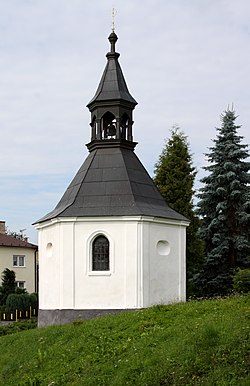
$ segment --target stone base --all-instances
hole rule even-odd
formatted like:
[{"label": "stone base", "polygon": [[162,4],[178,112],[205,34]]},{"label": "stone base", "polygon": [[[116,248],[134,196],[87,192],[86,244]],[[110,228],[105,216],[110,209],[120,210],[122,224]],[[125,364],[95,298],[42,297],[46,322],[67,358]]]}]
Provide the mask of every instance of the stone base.
[{"label": "stone base", "polygon": [[87,320],[92,319],[109,314],[113,314],[124,311],[129,311],[129,309],[87,309],[83,310],[69,309],[65,309],[47,310],[39,309],[38,316],[38,327],[45,327],[51,325],[61,325],[66,324],[72,322],[76,320]]}]

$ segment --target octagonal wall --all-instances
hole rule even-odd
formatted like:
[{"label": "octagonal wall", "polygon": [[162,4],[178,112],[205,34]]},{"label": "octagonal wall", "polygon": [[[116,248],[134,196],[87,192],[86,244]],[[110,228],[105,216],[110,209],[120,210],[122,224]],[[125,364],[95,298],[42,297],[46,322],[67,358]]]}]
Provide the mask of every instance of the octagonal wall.
[{"label": "octagonal wall", "polygon": [[[81,218],[58,218],[38,225],[40,262],[39,273],[39,308],[43,310],[69,309],[129,309],[146,307],[154,304],[181,301],[185,301],[185,237],[187,222],[139,216],[131,217]],[[99,235],[103,235],[108,238],[110,247],[110,271],[92,271],[91,264],[92,240]]]}]

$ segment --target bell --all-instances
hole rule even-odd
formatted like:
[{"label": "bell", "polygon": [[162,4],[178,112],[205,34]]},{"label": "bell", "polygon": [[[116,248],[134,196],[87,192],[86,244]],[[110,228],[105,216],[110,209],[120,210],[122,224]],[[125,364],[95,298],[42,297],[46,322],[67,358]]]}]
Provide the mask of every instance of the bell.
[{"label": "bell", "polygon": [[107,135],[108,137],[112,137],[116,135],[116,128],[114,124],[110,124],[107,128]]}]

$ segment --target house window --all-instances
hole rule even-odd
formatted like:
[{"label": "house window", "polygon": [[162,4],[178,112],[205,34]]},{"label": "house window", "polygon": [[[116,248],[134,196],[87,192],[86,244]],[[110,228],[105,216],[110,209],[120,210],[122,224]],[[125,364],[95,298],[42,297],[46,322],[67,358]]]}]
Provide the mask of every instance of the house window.
[{"label": "house window", "polygon": [[23,289],[25,288],[25,281],[16,281],[16,287]]},{"label": "house window", "polygon": [[25,255],[13,255],[13,266],[16,267],[24,267],[25,265]]},{"label": "house window", "polygon": [[108,239],[104,236],[102,235],[98,235],[94,240],[92,244],[92,271],[109,271],[110,267],[109,250],[109,243]]}]

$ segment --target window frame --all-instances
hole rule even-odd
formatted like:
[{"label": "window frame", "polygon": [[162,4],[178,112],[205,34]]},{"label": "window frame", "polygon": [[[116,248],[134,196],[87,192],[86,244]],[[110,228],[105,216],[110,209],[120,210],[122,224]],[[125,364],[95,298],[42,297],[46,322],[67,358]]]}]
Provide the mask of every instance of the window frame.
[{"label": "window frame", "polygon": [[[19,280],[15,282],[17,288],[24,289],[26,289],[26,284],[25,286],[26,282],[27,281],[20,280],[19,282]],[[24,284],[22,285],[24,286],[20,286],[20,283]]]},{"label": "window frame", "polygon": [[[110,254],[109,250],[110,248],[110,244],[108,238],[103,235],[99,235],[94,238],[94,239],[92,243],[92,253],[91,270],[94,272],[105,271],[110,271]],[[95,268],[95,266],[99,267],[99,269]]]},{"label": "window frame", "polygon": [[[26,266],[26,258],[25,260],[26,255],[15,255],[17,254],[13,255],[12,260],[12,264],[14,268],[25,268]],[[23,264],[20,264],[20,260],[23,259]],[[16,265],[15,262],[15,258],[16,260]]]},{"label": "window frame", "polygon": [[[103,231],[98,231],[100,232],[96,232],[89,237],[87,245],[88,245],[88,256],[89,256],[88,260],[87,275],[90,276],[111,276],[113,272],[113,243],[111,237],[107,233]],[[104,237],[108,240],[109,244],[109,270],[93,270],[92,261],[93,263],[93,246],[94,242],[99,236],[103,236]]]}]

